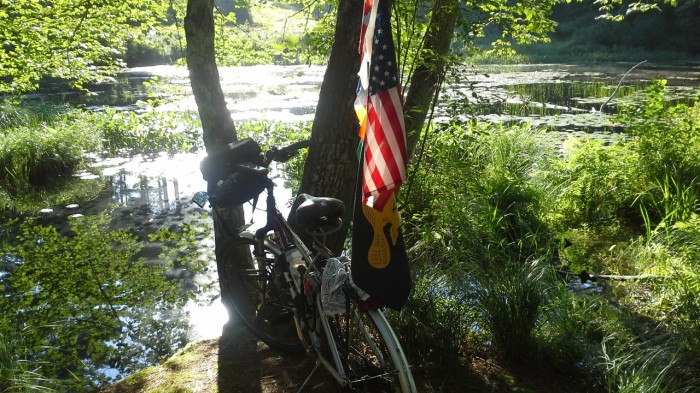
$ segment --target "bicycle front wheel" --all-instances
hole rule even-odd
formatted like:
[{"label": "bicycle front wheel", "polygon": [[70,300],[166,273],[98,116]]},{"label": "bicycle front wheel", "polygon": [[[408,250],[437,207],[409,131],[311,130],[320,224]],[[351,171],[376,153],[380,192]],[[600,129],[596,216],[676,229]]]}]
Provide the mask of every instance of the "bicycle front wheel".
[{"label": "bicycle front wheel", "polygon": [[[284,257],[281,252],[264,243],[261,250],[256,249],[260,247],[255,240],[247,238],[239,238],[226,247],[226,259],[234,262],[234,273],[229,275],[236,282],[232,282],[234,308],[244,323],[254,335],[272,348],[293,353],[299,353],[304,351],[304,346],[300,340],[295,320],[294,303],[284,276],[286,269]],[[256,253],[261,255],[256,259]]]},{"label": "bicycle front wheel", "polygon": [[359,392],[416,393],[416,387],[405,355],[393,331],[381,310],[360,311],[356,303],[351,303],[345,313],[325,317],[324,327],[327,331],[328,344],[326,354],[330,361],[334,363],[340,378],[344,380],[343,387],[346,391]]}]

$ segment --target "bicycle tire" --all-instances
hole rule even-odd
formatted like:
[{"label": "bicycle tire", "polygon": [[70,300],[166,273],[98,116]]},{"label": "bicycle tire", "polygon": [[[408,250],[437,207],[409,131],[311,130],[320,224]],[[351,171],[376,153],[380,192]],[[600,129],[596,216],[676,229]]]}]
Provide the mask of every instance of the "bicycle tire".
[{"label": "bicycle tire", "polygon": [[[294,314],[294,304],[283,277],[284,271],[284,255],[267,244],[262,245],[266,263],[265,269],[257,265],[255,257],[256,240],[242,237],[231,242],[225,250],[237,259],[248,258],[247,262],[236,261],[236,274],[235,293],[233,304],[237,314],[250,331],[259,339],[274,349],[290,353],[300,353],[306,350],[299,337],[296,321]],[[250,267],[250,259],[254,265]]]},{"label": "bicycle tire", "polygon": [[[329,361],[335,364],[340,374],[346,376],[347,382],[346,386],[341,386],[343,391],[353,392],[416,393],[416,387],[410,368],[402,348],[386,318],[381,310],[360,311],[356,303],[351,303],[345,313],[325,317],[329,331],[326,336],[329,342],[325,349],[325,353]],[[330,350],[334,347],[336,351]]]}]

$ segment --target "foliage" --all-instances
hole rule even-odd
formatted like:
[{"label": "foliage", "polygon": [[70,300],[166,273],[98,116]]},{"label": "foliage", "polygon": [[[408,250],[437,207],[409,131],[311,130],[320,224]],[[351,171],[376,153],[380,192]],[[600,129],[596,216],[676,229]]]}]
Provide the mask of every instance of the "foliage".
[{"label": "foliage", "polygon": [[86,386],[111,379],[104,373],[106,364],[117,371],[110,378],[117,377],[171,353],[170,343],[183,329],[170,325],[161,317],[162,313],[182,302],[177,293],[178,282],[165,279],[162,267],[147,265],[133,258],[138,249],[135,238],[124,231],[111,231],[106,228],[107,219],[104,214],[99,216],[72,218],[70,230],[67,234],[61,234],[53,227],[42,226],[28,220],[21,224],[21,231],[15,242],[4,245],[1,254],[9,275],[4,276],[1,283],[4,296],[0,300],[0,311],[11,320],[5,327],[3,336],[13,332],[21,337],[22,346],[16,350],[16,358],[29,360],[36,373],[56,380],[54,387],[62,391],[82,391]]},{"label": "foliage", "polygon": [[25,192],[31,187],[44,186],[57,178],[69,176],[84,163],[84,152],[97,150],[100,143],[98,135],[91,132],[89,127],[79,123],[74,123],[68,114],[50,122],[25,125],[10,129],[0,130],[3,136],[0,142],[0,185],[13,194]]},{"label": "foliage", "polygon": [[[599,5],[599,10],[601,13],[600,18],[617,21],[621,21],[628,15],[641,12],[646,12],[654,10],[660,10],[660,5],[667,4],[673,6],[677,6],[677,0],[661,0],[648,2],[636,1],[631,1],[628,3],[622,0],[600,0],[595,2]],[[622,11],[623,6],[625,4],[624,13]]]},{"label": "foliage", "polygon": [[201,147],[201,137],[197,121],[191,113],[165,112],[153,109],[142,113],[119,111],[111,109],[100,112],[69,109],[63,105],[42,105],[23,107],[7,105],[3,108],[7,127],[0,130],[0,209],[17,211],[36,210],[57,204],[74,203],[94,197],[103,187],[97,182],[79,183],[74,177],[75,173],[86,168],[90,154],[115,155],[153,154],[195,151]]},{"label": "foliage", "polygon": [[426,260],[453,258],[476,264],[494,260],[496,264],[517,260],[524,262],[548,249],[548,234],[541,219],[542,207],[540,203],[546,194],[546,184],[541,181],[541,173],[548,164],[548,149],[536,140],[534,132],[526,126],[505,127],[489,124],[472,123],[464,124],[452,123],[439,132],[431,133],[425,143],[418,163],[410,177],[410,183],[400,197],[409,218],[407,225],[420,227],[419,238],[408,240],[409,245],[418,242],[414,251],[420,255],[425,248],[446,248],[438,257],[428,252]]},{"label": "foliage", "polygon": [[170,154],[195,151],[202,147],[201,132],[199,128],[198,119],[193,113],[185,112],[165,112],[151,108],[143,113],[138,113],[131,111],[120,111],[112,109],[107,109],[103,112],[81,112],[80,120],[92,125],[92,130],[102,137],[102,154],[119,156],[140,154],[155,155],[162,152],[166,152]]},{"label": "foliage", "polygon": [[323,63],[327,61],[333,42],[336,24],[336,11],[334,6],[328,5],[324,13],[319,11],[319,16],[316,21],[315,25],[302,36],[300,44],[303,49],[301,56],[300,56],[304,63],[313,64],[318,62]]},{"label": "foliage", "polygon": [[305,8],[296,13],[293,8],[283,7],[271,7],[265,4],[251,8],[259,17],[254,24],[237,23],[234,13],[224,15],[217,13],[215,17],[216,31],[215,49],[217,64],[221,66],[243,66],[259,64],[281,64],[285,65],[306,63],[313,64],[321,63],[327,60],[328,52],[313,51],[308,49],[311,40],[306,38],[307,33],[313,35],[316,23],[315,18],[307,11],[312,8]]},{"label": "foliage", "polygon": [[16,393],[35,392],[51,392],[55,391],[47,386],[51,385],[52,381],[44,378],[33,370],[31,370],[29,362],[25,359],[17,357],[17,353],[22,347],[19,336],[8,327],[9,323],[4,319],[0,321],[0,392]]},{"label": "foliage", "polygon": [[638,303],[634,304],[640,312],[656,321],[666,330],[682,337],[683,347],[695,353],[700,353],[700,298],[700,246],[700,216],[694,214],[688,219],[676,222],[668,227],[659,227],[645,238],[632,244],[626,252],[635,255],[636,267],[640,274],[646,274],[659,278],[654,281],[631,284],[629,290],[634,294]]},{"label": "foliage", "polygon": [[43,123],[51,123],[60,119],[70,111],[69,107],[62,105],[56,105],[43,102],[36,103],[28,102],[24,102],[20,105],[7,100],[5,101],[0,101],[0,134],[7,133],[10,129],[22,126],[29,126],[33,127],[41,125]]},{"label": "foliage", "polygon": [[0,36],[4,49],[0,54],[0,92],[16,93],[34,89],[40,79],[46,76],[72,80],[75,86],[80,87],[87,81],[100,79],[105,75],[118,69],[120,65],[117,55],[124,52],[127,41],[138,41],[154,25],[161,21],[168,3],[153,1],[112,1],[92,2],[52,1],[51,6],[31,0],[4,1],[0,12],[0,22],[3,26]]},{"label": "foliage", "polygon": [[549,218],[553,225],[557,225],[561,228],[579,228],[585,225],[596,226],[614,224],[617,220],[630,219],[629,213],[639,192],[645,185],[640,182],[638,170],[640,159],[631,145],[622,140],[607,147],[601,140],[589,138],[583,140],[569,139],[565,144],[562,158],[555,162],[550,180],[555,187],[556,204]]},{"label": "foliage", "polygon": [[637,140],[636,149],[640,156],[641,171],[648,179],[661,181],[666,175],[670,175],[683,188],[693,183],[700,172],[700,117],[700,103],[696,100],[692,107],[682,104],[672,105],[666,102],[665,93],[666,80],[657,80],[648,88],[646,97],[638,107],[628,105],[623,108],[620,115],[617,119]]},{"label": "foliage", "polygon": [[683,365],[684,361],[675,348],[676,343],[669,337],[658,333],[655,338],[646,340],[639,337],[629,337],[624,335],[610,334],[602,341],[602,362],[604,367],[608,391],[624,393],[633,393],[689,392],[693,390],[695,375],[684,375]]},{"label": "foliage", "polygon": [[582,295],[573,291],[568,287],[563,285],[553,285],[546,290],[546,297],[543,301],[541,324],[535,333],[541,341],[546,352],[560,364],[566,364],[570,366],[579,363],[585,366],[591,366],[595,365],[600,343],[606,331],[616,330],[611,326],[616,320],[615,312],[606,304],[606,300],[598,294]]},{"label": "foliage", "polygon": [[477,306],[496,347],[504,358],[510,361],[528,361],[536,348],[534,332],[540,317],[541,307],[544,301],[544,294],[543,280],[545,271],[540,261],[533,260],[531,264],[515,263],[509,264],[498,269],[481,270],[477,275],[477,283],[476,298]]},{"label": "foliage", "polygon": [[[451,123],[439,132],[431,133],[425,142],[419,166],[413,169],[410,185],[399,196],[407,214],[407,244],[416,244],[408,252],[418,269],[428,268],[447,273],[450,279],[445,281],[445,293],[462,293],[474,297],[473,309],[478,311],[479,328],[484,329],[504,356],[514,360],[535,347],[535,332],[544,298],[545,269],[539,259],[549,254],[551,238],[541,219],[546,186],[541,180],[541,173],[548,165],[548,150],[537,141],[535,132],[526,126],[505,127],[472,122],[467,124]],[[441,294],[441,290],[435,295],[417,290],[414,301],[421,303],[438,300],[452,306],[451,298]],[[442,331],[448,327],[439,325],[448,320],[438,314],[430,318],[425,317],[426,323],[436,323],[425,330]],[[462,321],[458,326],[465,331],[473,330],[474,326]],[[454,331],[449,335],[451,343],[459,337]],[[442,346],[446,353],[455,350]],[[430,282],[434,285],[442,279]]]}]

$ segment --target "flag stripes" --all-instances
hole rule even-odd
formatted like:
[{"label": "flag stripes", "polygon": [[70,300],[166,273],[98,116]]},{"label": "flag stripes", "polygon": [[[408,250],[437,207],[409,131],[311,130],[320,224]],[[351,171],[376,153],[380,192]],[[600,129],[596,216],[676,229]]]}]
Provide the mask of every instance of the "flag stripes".
[{"label": "flag stripes", "polygon": [[399,88],[395,87],[371,96],[367,116],[369,123],[365,140],[366,146],[363,175],[365,182],[363,189],[363,193],[366,198],[372,195],[397,188],[404,181],[406,174],[406,142],[404,130],[404,121]]}]

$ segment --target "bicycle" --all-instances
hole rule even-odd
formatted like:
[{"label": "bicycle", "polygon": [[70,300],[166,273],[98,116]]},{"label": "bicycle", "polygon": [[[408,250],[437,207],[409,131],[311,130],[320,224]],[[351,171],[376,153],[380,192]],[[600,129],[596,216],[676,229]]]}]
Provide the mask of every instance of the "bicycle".
[{"label": "bicycle", "polygon": [[277,208],[273,182],[268,175],[270,163],[286,162],[302,148],[308,147],[308,140],[280,148],[271,148],[263,155],[258,144],[250,138],[232,144],[202,161],[201,170],[209,186],[206,194],[200,193],[198,204],[203,207],[207,199],[216,215],[218,208],[235,206],[252,200],[255,208],[259,194],[267,190],[265,226],[253,232],[248,231],[249,224],[235,230],[227,229],[233,240],[222,251],[247,260],[248,264],[237,268],[238,283],[250,297],[234,299],[234,309],[254,335],[272,348],[289,352],[306,352],[316,357],[315,365],[297,392],[302,392],[320,367],[327,370],[340,389],[353,392],[390,392],[415,393],[416,386],[404,352],[381,308],[352,282],[349,259],[345,256],[337,257],[325,246],[325,237],[341,228],[344,205],[339,199],[301,194],[295,214],[297,222],[312,235],[313,245],[310,251]]}]

